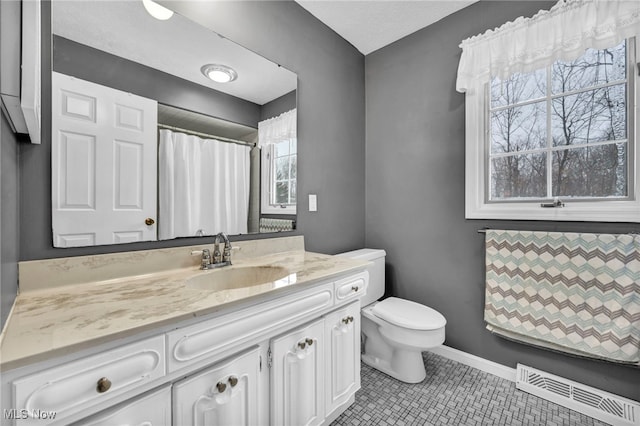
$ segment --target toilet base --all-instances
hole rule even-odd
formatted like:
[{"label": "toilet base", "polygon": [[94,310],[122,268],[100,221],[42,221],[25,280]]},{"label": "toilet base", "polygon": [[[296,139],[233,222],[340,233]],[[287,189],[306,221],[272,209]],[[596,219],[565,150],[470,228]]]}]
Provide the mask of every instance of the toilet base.
[{"label": "toilet base", "polygon": [[392,358],[392,362],[364,353],[361,357],[362,362],[396,379],[406,383],[418,383],[423,381],[426,376],[426,372],[421,351],[414,351],[400,350],[396,349]]}]

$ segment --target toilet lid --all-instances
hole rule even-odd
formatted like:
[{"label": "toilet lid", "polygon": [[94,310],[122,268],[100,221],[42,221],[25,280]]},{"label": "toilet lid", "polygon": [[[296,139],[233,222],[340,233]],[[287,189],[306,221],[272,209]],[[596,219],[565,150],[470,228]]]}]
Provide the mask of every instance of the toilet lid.
[{"label": "toilet lid", "polygon": [[433,309],[418,303],[394,297],[390,297],[378,303],[373,307],[372,311],[374,315],[388,322],[401,327],[418,330],[432,330],[441,328],[446,325],[446,320],[443,315]]}]

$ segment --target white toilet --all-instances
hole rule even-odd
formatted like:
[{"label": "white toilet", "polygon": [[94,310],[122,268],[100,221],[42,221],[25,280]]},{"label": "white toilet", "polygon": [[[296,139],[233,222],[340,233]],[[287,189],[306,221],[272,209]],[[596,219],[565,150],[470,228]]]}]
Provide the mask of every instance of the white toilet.
[{"label": "white toilet", "polygon": [[385,258],[386,254],[385,250],[362,249],[339,254],[340,256],[371,261],[373,265],[368,269],[370,276],[366,294],[362,297],[361,326],[363,344],[362,361],[368,365],[381,371],[403,382],[412,383],[420,382],[427,376],[421,352],[440,345],[444,342],[446,320],[443,315],[433,309],[415,302],[393,297],[378,301],[385,293]]}]

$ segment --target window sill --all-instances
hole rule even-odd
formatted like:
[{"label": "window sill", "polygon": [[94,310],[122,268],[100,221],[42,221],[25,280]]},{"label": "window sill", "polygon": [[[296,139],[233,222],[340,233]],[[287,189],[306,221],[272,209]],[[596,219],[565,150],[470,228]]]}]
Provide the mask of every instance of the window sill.
[{"label": "window sill", "polygon": [[566,202],[565,207],[547,208],[540,207],[539,203],[520,203],[498,204],[475,203],[467,199],[465,214],[466,219],[487,219],[520,220],[563,221],[614,222],[631,222],[636,223],[640,222],[640,201],[612,201],[604,203],[574,202]]},{"label": "window sill", "polygon": [[267,205],[262,204],[261,209],[261,214],[284,215],[296,215],[296,206],[289,206],[284,208],[278,207],[274,207]]}]

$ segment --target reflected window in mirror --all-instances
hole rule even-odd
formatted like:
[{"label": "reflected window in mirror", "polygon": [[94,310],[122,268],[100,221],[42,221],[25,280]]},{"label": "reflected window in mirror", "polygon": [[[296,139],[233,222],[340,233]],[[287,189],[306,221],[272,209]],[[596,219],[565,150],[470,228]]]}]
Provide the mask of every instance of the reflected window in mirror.
[{"label": "reflected window in mirror", "polygon": [[261,149],[262,188],[261,195],[261,211],[266,214],[275,215],[296,215],[296,200],[297,190],[296,186],[297,168],[297,111],[293,109],[276,117],[265,120],[258,123],[258,142]]}]

